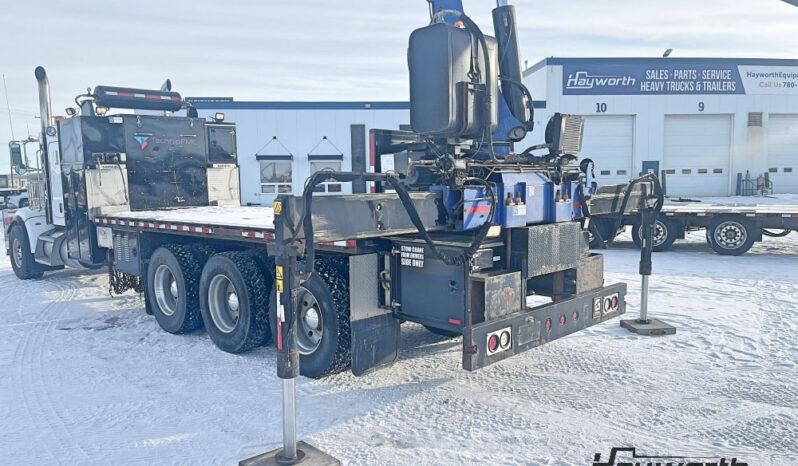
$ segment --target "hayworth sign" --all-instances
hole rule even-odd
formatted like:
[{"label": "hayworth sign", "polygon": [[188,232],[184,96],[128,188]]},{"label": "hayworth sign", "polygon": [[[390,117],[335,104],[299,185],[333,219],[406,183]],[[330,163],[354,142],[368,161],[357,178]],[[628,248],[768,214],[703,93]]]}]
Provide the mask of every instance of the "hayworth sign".
[{"label": "hayworth sign", "polygon": [[738,64],[732,61],[661,59],[659,60],[631,60],[626,63],[608,63],[604,62],[586,63],[563,63],[563,95],[662,95],[685,94],[798,94],[798,66]]}]

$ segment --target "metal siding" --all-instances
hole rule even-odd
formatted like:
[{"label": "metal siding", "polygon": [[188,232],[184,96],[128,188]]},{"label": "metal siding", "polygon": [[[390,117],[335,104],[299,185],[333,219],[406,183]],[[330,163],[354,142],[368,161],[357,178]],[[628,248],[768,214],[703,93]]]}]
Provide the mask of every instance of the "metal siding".
[{"label": "metal siding", "polygon": [[[338,109],[323,111],[316,109],[237,109],[224,111],[226,120],[236,122],[237,130],[242,204],[271,205],[277,194],[260,194],[260,166],[255,154],[275,136],[293,154],[292,175],[293,194],[300,195],[305,181],[310,174],[310,163],[308,155],[324,136],[343,153],[341,168],[346,171],[351,169],[351,124],[364,124],[367,131],[372,128],[398,129],[399,125],[409,123],[409,110],[371,109]],[[261,153],[272,155],[289,155],[278,144],[272,143]],[[219,108],[200,110],[200,116],[212,116]],[[351,184],[347,183],[343,185],[343,193],[351,193]]]}]

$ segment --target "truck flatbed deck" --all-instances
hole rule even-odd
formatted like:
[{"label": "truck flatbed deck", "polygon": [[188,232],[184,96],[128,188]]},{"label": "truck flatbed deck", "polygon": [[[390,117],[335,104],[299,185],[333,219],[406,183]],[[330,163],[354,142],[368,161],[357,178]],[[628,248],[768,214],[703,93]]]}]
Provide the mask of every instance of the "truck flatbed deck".
[{"label": "truck flatbed deck", "polygon": [[111,213],[95,217],[94,222],[99,225],[108,225],[132,228],[143,231],[152,231],[188,233],[228,237],[232,239],[250,238],[260,240],[274,239],[274,209],[270,206],[206,206],[175,209],[120,212]]}]

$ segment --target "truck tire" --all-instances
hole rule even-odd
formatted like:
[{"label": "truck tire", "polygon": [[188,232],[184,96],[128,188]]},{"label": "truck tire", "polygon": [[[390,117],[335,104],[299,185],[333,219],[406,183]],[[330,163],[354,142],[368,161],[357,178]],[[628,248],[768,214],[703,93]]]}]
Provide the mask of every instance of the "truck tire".
[{"label": "truck tire", "polygon": [[743,217],[735,215],[722,215],[714,218],[707,229],[707,235],[708,243],[713,250],[719,254],[724,255],[741,255],[748,251],[754,243],[756,236],[756,228],[753,223]]},{"label": "truck tire", "polygon": [[15,274],[20,280],[37,279],[43,276],[44,267],[35,262],[33,254],[31,253],[27,233],[22,225],[16,224],[9,230],[9,243],[12,267]]},{"label": "truck tire", "polygon": [[[300,373],[305,377],[318,378],[343,371],[351,367],[351,342],[348,280],[332,265],[323,260],[316,261],[315,272],[307,281],[303,283],[297,296],[296,305],[298,309],[298,344],[300,355]],[[271,322],[272,339],[277,342],[276,305],[279,297],[275,291],[269,301]]]},{"label": "truck tire", "polygon": [[214,344],[223,351],[231,353],[241,353],[266,343],[270,335],[269,328],[268,308],[271,280],[260,268],[253,258],[245,252],[223,252],[212,256],[203,269],[199,284],[200,294],[200,311],[207,331]]},{"label": "truck tire", "polygon": [[21,199],[19,203],[19,208],[23,208],[28,207],[29,203],[28,199]]},{"label": "truck tire", "polygon": [[161,328],[169,333],[180,334],[194,331],[202,326],[202,320],[199,313],[198,285],[201,269],[201,264],[192,248],[185,245],[172,244],[163,246],[155,250],[151,257],[147,268],[146,293],[152,312]]},{"label": "truck tire", "polygon": [[[668,250],[679,236],[679,225],[674,221],[662,216],[658,216],[655,222],[653,238],[653,252],[660,252]],[[642,225],[638,222],[633,225],[632,238],[635,244],[639,249],[642,245],[641,232]]]}]

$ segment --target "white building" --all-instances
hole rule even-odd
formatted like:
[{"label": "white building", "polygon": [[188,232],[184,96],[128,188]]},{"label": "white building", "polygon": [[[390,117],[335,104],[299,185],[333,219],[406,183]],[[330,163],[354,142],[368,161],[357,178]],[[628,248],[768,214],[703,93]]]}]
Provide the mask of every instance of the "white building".
[{"label": "white building", "polygon": [[536,130],[525,142],[542,142],[545,123],[554,112],[582,115],[586,118],[582,157],[591,157],[596,163],[600,182],[622,182],[649,169],[664,175],[667,193],[672,196],[734,195],[738,189],[738,177],[748,173],[752,179],[767,173],[776,193],[798,193],[798,60],[688,58],[547,58],[524,71],[525,83],[536,101],[545,101],[544,109],[536,110]]},{"label": "white building", "polygon": [[[278,194],[289,193],[302,194],[305,180],[315,171],[326,168],[347,171],[365,170],[370,164],[368,150],[369,129],[400,129],[400,125],[409,124],[409,104],[405,102],[266,102],[236,101],[232,98],[187,98],[198,110],[200,116],[211,117],[218,112],[225,113],[225,120],[236,123],[241,195],[242,204],[270,205]],[[329,183],[323,188],[327,192],[352,193],[352,184]]]}]

